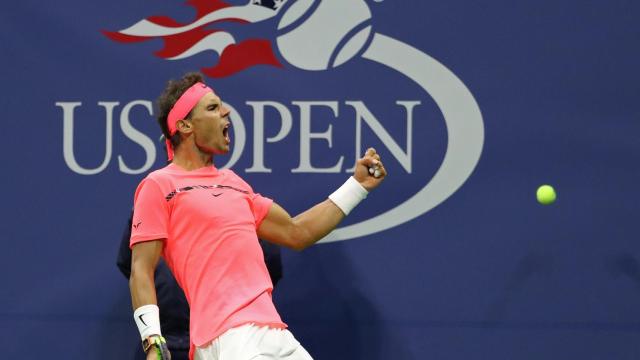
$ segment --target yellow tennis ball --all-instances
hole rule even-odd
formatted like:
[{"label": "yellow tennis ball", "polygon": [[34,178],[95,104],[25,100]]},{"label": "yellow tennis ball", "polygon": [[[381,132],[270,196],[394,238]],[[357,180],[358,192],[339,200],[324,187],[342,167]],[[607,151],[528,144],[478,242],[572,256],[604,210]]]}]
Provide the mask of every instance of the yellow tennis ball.
[{"label": "yellow tennis ball", "polygon": [[557,196],[555,191],[553,187],[549,185],[541,185],[537,190],[536,195],[538,202],[544,205],[549,205],[556,201]]}]

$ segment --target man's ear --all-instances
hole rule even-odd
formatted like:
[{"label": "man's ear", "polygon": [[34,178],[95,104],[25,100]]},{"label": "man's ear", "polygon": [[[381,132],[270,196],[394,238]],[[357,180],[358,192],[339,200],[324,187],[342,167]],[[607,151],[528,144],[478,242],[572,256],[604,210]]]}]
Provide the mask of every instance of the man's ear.
[{"label": "man's ear", "polygon": [[176,122],[176,129],[181,132],[184,133],[190,133],[194,130],[192,126],[191,121],[185,119],[181,119]]}]

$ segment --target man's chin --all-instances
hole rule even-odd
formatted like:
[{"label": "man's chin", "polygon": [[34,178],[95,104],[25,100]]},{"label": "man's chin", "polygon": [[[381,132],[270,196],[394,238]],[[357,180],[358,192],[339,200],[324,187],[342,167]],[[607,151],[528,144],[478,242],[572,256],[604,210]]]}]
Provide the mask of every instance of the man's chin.
[{"label": "man's chin", "polygon": [[216,150],[215,155],[224,155],[230,152],[230,147],[231,146],[227,145],[220,148]]}]

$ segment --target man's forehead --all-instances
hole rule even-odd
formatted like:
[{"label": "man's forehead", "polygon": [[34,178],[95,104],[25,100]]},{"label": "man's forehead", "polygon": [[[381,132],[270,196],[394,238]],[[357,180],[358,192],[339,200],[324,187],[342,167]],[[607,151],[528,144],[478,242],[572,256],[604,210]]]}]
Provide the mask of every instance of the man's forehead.
[{"label": "man's forehead", "polygon": [[205,106],[212,103],[219,103],[221,100],[218,96],[211,92],[208,92],[202,97],[198,103],[198,105],[203,105]]}]

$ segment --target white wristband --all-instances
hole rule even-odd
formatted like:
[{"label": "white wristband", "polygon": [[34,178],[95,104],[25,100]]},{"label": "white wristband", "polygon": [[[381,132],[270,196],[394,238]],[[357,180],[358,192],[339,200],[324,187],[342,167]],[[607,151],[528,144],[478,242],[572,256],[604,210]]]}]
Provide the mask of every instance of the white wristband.
[{"label": "white wristband", "polygon": [[349,179],[339,188],[330,195],[329,199],[339,207],[346,216],[357,206],[359,202],[366,198],[368,191],[353,177],[349,177]]},{"label": "white wristband", "polygon": [[160,324],[159,309],[157,305],[149,304],[150,305],[145,305],[138,308],[134,311],[134,319],[138,328],[139,332],[141,336],[141,341],[152,335],[161,335]]}]

